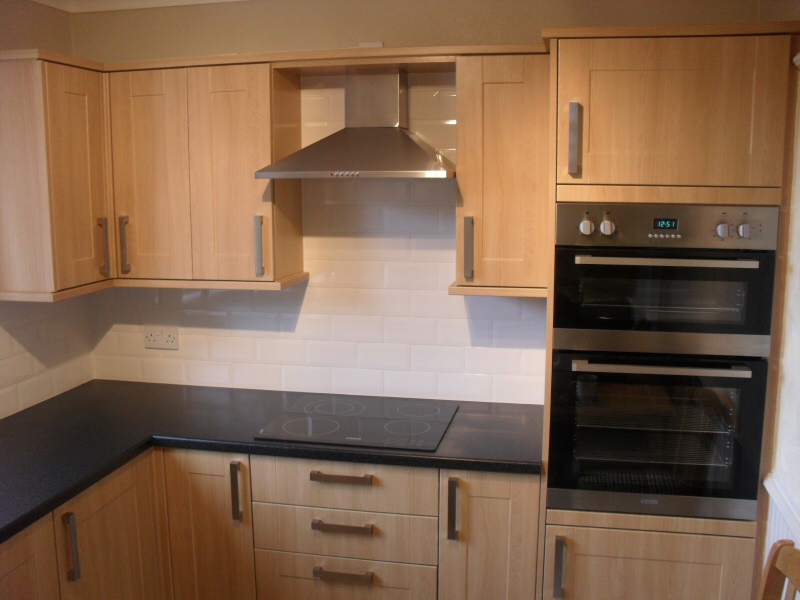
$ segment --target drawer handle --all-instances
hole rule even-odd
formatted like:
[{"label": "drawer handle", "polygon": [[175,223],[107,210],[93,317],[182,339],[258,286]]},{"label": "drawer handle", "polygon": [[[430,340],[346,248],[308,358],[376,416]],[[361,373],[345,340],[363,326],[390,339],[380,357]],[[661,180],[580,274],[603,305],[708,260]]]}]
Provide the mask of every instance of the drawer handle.
[{"label": "drawer handle", "polygon": [[556,536],[555,541],[555,554],[554,577],[554,581],[553,598],[564,599],[564,594],[565,565],[567,550],[567,539],[562,536]]},{"label": "drawer handle", "polygon": [[241,504],[239,486],[240,488],[239,477],[239,461],[230,461],[230,468],[231,494],[232,519],[236,521],[243,521],[243,510]]},{"label": "drawer handle", "polygon": [[74,512],[69,512],[62,515],[62,523],[67,529],[69,537],[70,557],[72,568],[67,574],[67,580],[71,582],[78,582],[81,578],[81,571],[79,551],[78,545],[76,516]]},{"label": "drawer handle", "polygon": [[581,169],[581,144],[582,122],[582,107],[580,103],[576,102],[569,102],[569,118],[568,141],[568,174],[578,176]]},{"label": "drawer handle", "polygon": [[327,474],[316,470],[310,471],[310,480],[312,481],[324,483],[337,483],[355,485],[363,485],[368,486],[372,485],[374,476],[371,474],[367,474],[360,476],[356,476],[332,474]]},{"label": "drawer handle", "polygon": [[457,477],[448,477],[448,492],[447,527],[447,540],[458,540],[457,519],[457,505],[458,479]]},{"label": "drawer handle", "polygon": [[326,523],[319,519],[313,519],[311,525],[312,530],[328,533],[342,533],[368,536],[372,536],[373,534],[374,525],[368,524],[361,526],[341,524]]},{"label": "drawer handle", "polygon": [[373,582],[374,573],[369,571],[362,574],[358,574],[335,571],[328,571],[321,567],[315,566],[312,572],[314,578],[327,582],[355,583],[372,584]]}]

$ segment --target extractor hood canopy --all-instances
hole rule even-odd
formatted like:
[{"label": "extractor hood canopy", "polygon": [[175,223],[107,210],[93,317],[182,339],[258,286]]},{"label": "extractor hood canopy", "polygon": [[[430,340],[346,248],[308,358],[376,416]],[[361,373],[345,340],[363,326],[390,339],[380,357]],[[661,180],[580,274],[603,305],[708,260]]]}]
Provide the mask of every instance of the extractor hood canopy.
[{"label": "extractor hood canopy", "polygon": [[348,71],[345,77],[345,128],[257,171],[254,177],[261,179],[349,178],[452,178],[455,174],[455,166],[418,135],[408,131],[408,98],[406,73],[395,69],[389,72],[374,72]]}]

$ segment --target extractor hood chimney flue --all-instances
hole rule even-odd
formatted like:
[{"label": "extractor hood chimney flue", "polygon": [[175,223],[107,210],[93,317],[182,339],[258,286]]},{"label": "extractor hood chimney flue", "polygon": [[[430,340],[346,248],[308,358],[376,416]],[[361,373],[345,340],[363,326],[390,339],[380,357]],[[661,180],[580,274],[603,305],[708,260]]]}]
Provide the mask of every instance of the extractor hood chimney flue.
[{"label": "extractor hood chimney flue", "polygon": [[255,176],[260,179],[347,178],[446,178],[455,176],[455,166],[417,135],[408,131],[408,97],[407,74],[396,69],[391,71],[370,69],[366,70],[349,70],[345,76],[345,128],[256,172]]}]

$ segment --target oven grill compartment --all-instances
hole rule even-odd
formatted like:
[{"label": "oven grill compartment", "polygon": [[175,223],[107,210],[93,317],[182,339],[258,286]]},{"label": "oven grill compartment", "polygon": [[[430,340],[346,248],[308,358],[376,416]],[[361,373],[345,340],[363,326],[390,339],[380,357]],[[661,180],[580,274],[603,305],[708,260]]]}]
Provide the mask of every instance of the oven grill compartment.
[{"label": "oven grill compartment", "polygon": [[654,436],[652,432],[608,429],[590,429],[580,428],[576,435],[575,458],[581,460],[633,463],[652,463],[720,467],[729,467],[733,462],[733,446],[731,434],[722,434],[710,435],[702,434],[662,433]]},{"label": "oven grill compartment", "polygon": [[643,412],[641,408],[633,405],[626,408],[618,405],[613,408],[613,413],[598,406],[580,406],[576,408],[576,425],[580,428],[600,428],[649,431],[678,431],[702,433],[722,434],[731,432],[731,427],[722,415],[710,413],[708,409],[698,405],[683,404],[676,406],[661,405],[658,410]]}]

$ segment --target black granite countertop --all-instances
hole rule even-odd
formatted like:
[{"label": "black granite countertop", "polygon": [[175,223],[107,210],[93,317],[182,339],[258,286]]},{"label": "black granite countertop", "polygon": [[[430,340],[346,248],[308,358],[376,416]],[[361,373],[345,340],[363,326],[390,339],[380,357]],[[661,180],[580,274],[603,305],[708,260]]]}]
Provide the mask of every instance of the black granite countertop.
[{"label": "black granite countertop", "polygon": [[543,412],[542,406],[463,401],[436,451],[432,452],[255,440],[255,434],[289,402],[295,401],[302,393],[94,380],[0,421],[0,543],[9,538],[152,445],[329,460],[532,474],[541,473],[542,426]]}]

